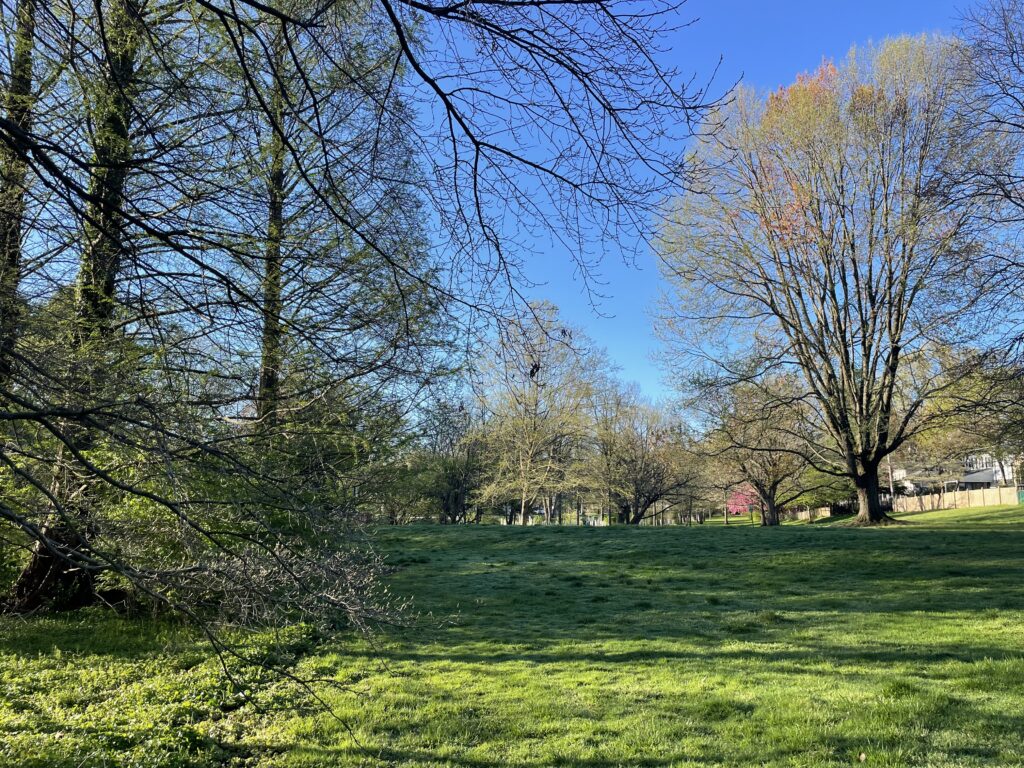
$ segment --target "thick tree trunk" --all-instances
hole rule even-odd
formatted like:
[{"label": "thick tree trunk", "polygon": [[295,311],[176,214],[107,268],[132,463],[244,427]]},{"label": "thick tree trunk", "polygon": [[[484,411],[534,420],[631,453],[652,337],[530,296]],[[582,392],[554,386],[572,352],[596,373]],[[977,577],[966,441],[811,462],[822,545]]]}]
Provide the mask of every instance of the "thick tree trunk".
[{"label": "thick tree trunk", "polygon": [[[4,144],[0,148],[0,389],[4,388],[11,377],[21,309],[18,293],[21,276],[21,243],[25,206],[27,166],[23,158],[13,149]],[[18,0],[15,12],[14,51],[8,88],[5,94],[4,104],[7,120],[21,132],[31,131],[35,96],[32,89],[32,75],[36,12],[36,0]]]},{"label": "thick tree trunk", "polygon": [[[38,541],[33,545],[29,562],[16,581],[8,600],[8,609],[20,613],[28,613],[42,609],[67,610],[78,608],[88,604],[95,599],[94,579],[91,572],[75,566],[70,557],[56,554]],[[49,529],[44,528],[42,532],[55,548],[70,553],[76,550],[76,543],[83,547],[88,545],[73,530]]]},{"label": "thick tree trunk", "polygon": [[[116,282],[123,260],[123,211],[125,182],[133,154],[130,129],[140,31],[140,11],[134,0],[113,0],[105,11],[107,70],[99,84],[94,113],[94,155],[89,184],[90,200],[85,213],[84,240],[75,298],[75,327],[70,342],[77,360],[69,385],[69,399],[86,406],[102,397],[107,377],[105,363],[99,363],[96,351],[111,341],[116,305]],[[95,572],[75,568],[75,554],[88,555],[90,541],[96,534],[94,517],[91,511],[93,478],[85,467],[80,467],[69,453],[56,462],[53,496],[58,501],[45,528],[50,547],[37,544],[17,582],[8,606],[20,612],[44,607],[59,608],[76,607],[95,599]],[[62,424],[65,438],[80,454],[88,451],[95,445],[96,433],[90,426],[69,421]]]},{"label": "thick tree trunk", "polygon": [[649,506],[644,506],[639,502],[634,502],[631,514],[628,520],[629,524],[639,526],[642,522],[650,508]]},{"label": "thick tree trunk", "polygon": [[776,526],[780,525],[780,518],[778,506],[774,497],[768,496],[762,500],[763,502],[761,513],[761,526],[765,527]]},{"label": "thick tree trunk", "polygon": [[618,524],[632,524],[632,519],[631,508],[627,505],[620,505],[616,512],[616,516]]},{"label": "thick tree trunk", "polygon": [[115,287],[124,256],[123,219],[124,188],[133,153],[130,131],[136,62],[139,40],[139,9],[133,0],[113,0],[106,13],[107,71],[95,102],[94,160],[89,184],[90,202],[86,211],[84,231],[85,240],[76,289],[76,312],[82,345],[89,339],[105,336],[116,310]]},{"label": "thick tree trunk", "polygon": [[859,510],[857,518],[857,522],[861,524],[870,525],[882,523],[890,519],[883,511],[880,500],[878,470],[877,466],[863,468],[863,473],[854,480],[857,492]]}]

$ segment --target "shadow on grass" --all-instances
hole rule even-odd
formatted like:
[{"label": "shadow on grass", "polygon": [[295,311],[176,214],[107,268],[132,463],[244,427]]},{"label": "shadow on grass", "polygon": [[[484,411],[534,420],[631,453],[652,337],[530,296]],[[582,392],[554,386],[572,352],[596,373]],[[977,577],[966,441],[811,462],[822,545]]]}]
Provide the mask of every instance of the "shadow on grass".
[{"label": "shadow on grass", "polygon": [[[990,524],[983,515],[964,527],[901,526],[878,531],[796,525],[772,531],[731,525],[729,529],[408,529],[383,532],[381,546],[394,552],[393,592],[416,597],[418,609],[455,622],[441,629],[426,622],[386,641],[385,660],[411,669],[434,663],[479,666],[500,677],[502,664],[548,666],[625,677],[655,665],[678,663],[683,670],[722,670],[741,679],[756,674],[789,677],[841,676],[868,690],[883,690],[894,667],[917,666],[905,694],[920,698],[911,732],[921,734],[950,722],[967,723],[977,737],[947,747],[949,757],[967,763],[997,759],[999,734],[1024,732],[1024,711],[985,712],[966,699],[914,688],[924,677],[938,688],[950,678],[971,690],[992,691],[996,685],[1024,687],[1024,637],[1002,624],[1024,612],[1024,525]],[[625,764],[653,768],[670,765],[783,763],[797,752],[773,739],[758,738],[749,743],[685,752],[670,738],[655,757],[640,750],[627,759],[549,755],[518,760],[475,756],[481,748],[455,743],[443,749],[395,744],[380,752],[296,743],[287,747],[292,756],[327,766],[371,757],[382,764],[492,768],[509,765],[603,768]],[[193,635],[172,623],[125,619],[94,610],[56,618],[0,619],[0,652],[29,658],[54,652],[103,655],[133,661],[159,657],[172,645],[197,653]],[[683,697],[650,708],[660,717],[674,718],[670,730],[693,722],[708,730],[762,714],[740,701],[718,719]],[[845,631],[865,621],[883,625],[904,620],[920,633],[901,643],[855,642]],[[826,764],[850,764],[866,745],[843,732],[825,729],[821,746]],[[919,764],[924,737],[879,734],[872,749],[904,750],[901,764]],[[240,747],[246,755],[263,756],[282,749],[253,737]],[[375,651],[345,647],[337,653],[361,662],[381,660]],[[984,622],[979,632],[957,631],[957,622]],[[112,737],[101,730],[81,732],[82,741]],[[214,750],[215,742],[199,740],[196,750]],[[884,695],[898,699],[903,694],[897,685]],[[406,730],[399,739],[415,741],[420,737]],[[518,737],[501,731],[502,745]],[[372,738],[387,741],[391,736],[380,730]]]},{"label": "shadow on grass", "polygon": [[[557,766],[561,768],[620,768],[627,763],[620,759],[583,759],[568,757],[544,757],[542,762],[533,761],[525,762],[519,760],[479,758],[425,750],[386,748],[378,751],[370,750],[362,751],[355,748],[321,748],[299,747],[292,754],[321,765],[349,764],[345,761],[357,758],[372,759],[383,765],[434,766],[445,766],[449,768],[508,768],[512,766]],[[656,768],[685,765],[688,761],[676,755],[659,758],[632,756],[627,765],[639,768]]]},{"label": "shadow on grass", "polygon": [[[822,758],[821,763],[807,763],[809,749],[779,741],[760,740],[756,743],[732,744],[725,748],[712,738],[682,748],[679,741],[665,743],[657,756],[633,753],[627,757],[578,756],[561,754],[522,758],[460,754],[457,748],[444,749],[387,747],[374,749],[345,746],[338,747],[299,745],[290,750],[291,756],[311,765],[348,765],[357,760],[373,760],[372,764],[456,768],[534,768],[554,766],[561,768],[618,768],[626,765],[641,768],[661,768],[666,766],[827,764],[832,765],[860,764],[858,757],[863,752],[868,762],[885,755],[887,765],[924,764],[929,748],[929,729],[950,721],[982,724],[969,741],[947,745],[944,754],[956,764],[963,760],[968,764],[1009,756],[993,743],[993,736],[1017,732],[1024,726],[1024,717],[1011,714],[994,714],[978,709],[959,698],[937,698],[931,706],[918,713],[918,719],[908,731],[881,729],[875,734],[859,737],[830,732],[813,745],[814,752]],[[480,747],[470,747],[465,751],[480,752]],[[756,718],[757,712],[747,712],[747,716]],[[711,736],[711,729],[705,729],[704,736]],[[686,713],[666,712],[668,716]]]},{"label": "shadow on grass", "polygon": [[141,660],[166,653],[170,646],[194,645],[200,638],[180,622],[168,619],[138,618],[127,618],[101,608],[91,608],[55,616],[0,616],[0,652],[29,656],[52,653],[97,655],[129,660]]},{"label": "shadow on grass", "polygon": [[590,535],[538,537],[522,531],[510,535],[521,544],[507,560],[503,551],[490,559],[473,559],[474,552],[494,553],[493,534],[459,536],[460,531],[424,538],[418,551],[428,561],[402,568],[394,577],[395,592],[418,594],[418,607],[439,616],[458,615],[456,626],[446,632],[459,643],[526,643],[615,639],[627,635],[647,640],[763,636],[774,642],[824,622],[869,615],[958,613],[971,616],[1024,609],[1024,529],[1018,527],[978,530],[890,529],[883,531],[795,528],[691,536],[685,528],[622,532],[612,529],[604,539]]}]

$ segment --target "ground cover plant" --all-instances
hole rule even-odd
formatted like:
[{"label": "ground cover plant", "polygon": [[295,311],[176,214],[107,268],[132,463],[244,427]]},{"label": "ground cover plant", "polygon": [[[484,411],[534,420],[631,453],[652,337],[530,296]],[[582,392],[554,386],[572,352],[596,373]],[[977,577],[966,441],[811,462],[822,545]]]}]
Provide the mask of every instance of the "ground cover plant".
[{"label": "ground cover plant", "polygon": [[326,714],[284,682],[263,688],[248,702],[225,678],[197,635],[182,626],[146,619],[124,619],[93,609],[52,618],[0,618],[0,764],[8,766],[445,766],[470,767],[759,765],[1012,766],[1024,763],[1024,508],[992,508],[906,515],[907,524],[867,530],[838,524],[788,525],[769,530],[744,525],[630,528],[410,526],[380,530],[380,545],[390,556],[392,590],[413,598],[420,615],[415,627],[368,640],[343,638],[331,646],[313,645],[301,631],[252,639],[255,647],[294,659],[294,670],[333,677],[346,687],[325,693],[335,713]]}]

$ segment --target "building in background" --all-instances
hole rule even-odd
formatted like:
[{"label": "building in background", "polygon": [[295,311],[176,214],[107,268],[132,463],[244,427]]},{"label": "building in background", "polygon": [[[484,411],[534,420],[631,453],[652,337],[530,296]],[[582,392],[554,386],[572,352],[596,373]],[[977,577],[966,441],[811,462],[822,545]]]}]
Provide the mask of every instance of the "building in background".
[{"label": "building in background", "polygon": [[967,490],[1012,486],[1016,483],[1014,467],[1019,461],[1020,457],[1008,456],[997,458],[988,453],[970,454],[964,459],[963,466],[964,471],[962,476],[959,480],[959,488]]}]

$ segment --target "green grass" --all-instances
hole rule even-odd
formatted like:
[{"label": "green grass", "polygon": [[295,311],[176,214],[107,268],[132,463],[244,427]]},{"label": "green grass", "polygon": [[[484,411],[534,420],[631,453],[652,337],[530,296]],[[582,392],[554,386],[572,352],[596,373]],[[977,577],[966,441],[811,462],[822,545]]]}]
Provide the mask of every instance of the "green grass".
[{"label": "green grass", "polygon": [[910,524],[874,530],[815,524],[764,530],[746,526],[645,529],[539,529],[414,527],[381,531],[381,546],[393,554],[392,590],[413,597],[421,618],[416,628],[378,639],[377,649],[357,640],[312,650],[298,661],[298,670],[334,676],[347,687],[327,694],[340,721],[314,710],[283,684],[261,692],[255,705],[239,701],[193,634],[181,627],[124,620],[93,612],[58,619],[0,620],[0,766],[374,766],[488,768],[503,766],[850,766],[865,761],[874,766],[1024,766],[1024,507],[907,515]]}]

